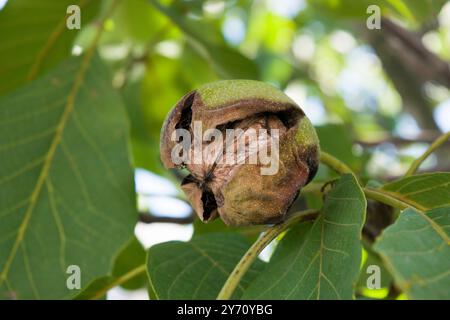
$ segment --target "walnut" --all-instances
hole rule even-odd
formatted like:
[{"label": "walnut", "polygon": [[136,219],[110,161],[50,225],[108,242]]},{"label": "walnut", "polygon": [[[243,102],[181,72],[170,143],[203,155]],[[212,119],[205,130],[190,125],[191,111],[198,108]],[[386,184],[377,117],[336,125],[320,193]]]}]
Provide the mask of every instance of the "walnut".
[{"label": "walnut", "polygon": [[228,225],[243,225],[275,223],[280,222],[304,185],[311,181],[317,171],[319,152],[319,141],[312,125],[301,109],[286,95],[270,85],[260,82],[248,80],[226,80],[205,85],[187,94],[179,101],[166,118],[161,133],[161,159],[166,168],[185,167],[190,173],[182,182],[181,186],[200,219],[205,222],[211,221],[218,216]]}]

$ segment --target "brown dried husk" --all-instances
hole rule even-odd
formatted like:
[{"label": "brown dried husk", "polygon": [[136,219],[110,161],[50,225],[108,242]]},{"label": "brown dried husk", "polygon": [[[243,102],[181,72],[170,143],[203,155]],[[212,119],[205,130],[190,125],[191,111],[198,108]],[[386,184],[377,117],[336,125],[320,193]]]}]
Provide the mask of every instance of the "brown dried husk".
[{"label": "brown dried husk", "polygon": [[[228,226],[276,223],[283,220],[288,209],[297,196],[301,188],[311,180],[317,171],[319,147],[316,139],[299,139],[302,133],[301,121],[308,121],[303,112],[297,105],[288,99],[280,102],[256,97],[241,99],[211,108],[203,102],[201,93],[194,91],[184,96],[168,116],[162,129],[161,140],[161,158],[165,166],[169,168],[184,166],[191,172],[183,181],[181,186],[200,219],[206,223],[219,216]],[[206,161],[206,159],[219,159],[225,155],[224,141],[203,142],[203,162],[199,164],[187,164],[175,165],[171,158],[171,151],[177,142],[171,140],[172,131],[182,128],[190,131],[193,136],[193,121],[201,121],[203,134],[207,129],[215,128],[222,131],[225,140],[225,129],[242,129],[245,133],[250,129],[268,129],[269,136],[258,142],[259,147],[266,143],[270,148],[270,129],[278,129],[280,142],[279,151],[279,171],[273,175],[261,175],[262,164],[251,164],[247,161],[239,164],[228,164],[217,161]],[[250,157],[249,146],[247,143],[244,153],[246,158]],[[227,148],[236,146],[237,142],[235,138],[231,144],[226,144]],[[190,150],[190,157],[193,153],[193,144]],[[315,132],[306,134],[316,137]]]}]

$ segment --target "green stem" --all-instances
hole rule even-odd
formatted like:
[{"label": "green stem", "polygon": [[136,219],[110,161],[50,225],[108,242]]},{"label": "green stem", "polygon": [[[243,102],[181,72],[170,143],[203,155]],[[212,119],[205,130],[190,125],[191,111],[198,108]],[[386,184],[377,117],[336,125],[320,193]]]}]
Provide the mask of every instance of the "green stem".
[{"label": "green stem", "polygon": [[[363,188],[366,197],[383,203],[388,205],[402,210],[408,207],[411,207],[419,211],[423,211],[424,208],[416,206],[406,202],[378,189],[369,188],[365,187],[367,188]],[[342,174],[350,173],[354,175],[352,171],[348,166],[338,159],[331,155],[325,152],[321,152],[320,159],[321,162],[334,170],[339,173]],[[420,159],[424,160],[423,159],[443,143],[450,137],[450,133],[447,133],[436,140],[429,149],[422,157],[418,159],[417,168],[420,164]],[[408,170],[414,172],[415,168]]]},{"label": "green stem", "polygon": [[106,286],[102,288],[97,292],[89,299],[93,300],[97,300],[104,296],[109,290],[124,283],[137,276],[138,276],[146,271],[146,266],[144,265],[140,265],[114,280],[114,281],[110,283]]},{"label": "green stem", "polygon": [[255,243],[251,246],[232,271],[217,297],[218,300],[227,300],[231,298],[240,281],[254,261],[266,246],[284,231],[307,216],[318,214],[318,210],[305,210],[293,214],[285,221],[270,228],[263,233]]},{"label": "green stem", "polygon": [[387,194],[379,190],[365,187],[363,190],[366,197],[380,202],[388,205],[392,207],[397,208],[402,210],[408,207],[410,207],[410,205]]},{"label": "green stem", "polygon": [[321,151],[320,156],[320,161],[337,172],[341,174],[344,174],[349,173],[353,174],[353,171],[344,163],[338,159],[331,155],[325,152]]},{"label": "green stem", "polygon": [[414,161],[406,173],[405,176],[410,176],[414,174],[427,157],[443,144],[450,138],[450,131],[446,133],[445,133],[435,140],[425,152],[424,154]]},{"label": "green stem", "polygon": [[408,208],[412,208],[417,211],[422,212],[428,209],[416,203],[412,203],[407,199],[403,199],[389,193],[381,189],[375,189],[367,187],[363,189],[366,197],[380,202],[401,210]]}]

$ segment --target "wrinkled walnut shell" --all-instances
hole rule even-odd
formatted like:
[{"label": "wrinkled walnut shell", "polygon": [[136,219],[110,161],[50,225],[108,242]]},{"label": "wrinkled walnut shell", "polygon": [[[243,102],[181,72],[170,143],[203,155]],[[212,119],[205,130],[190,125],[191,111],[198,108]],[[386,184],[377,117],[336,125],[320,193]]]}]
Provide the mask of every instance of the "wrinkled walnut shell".
[{"label": "wrinkled walnut shell", "polygon": [[[227,225],[246,225],[276,223],[282,220],[290,206],[298,195],[301,188],[313,179],[318,167],[319,143],[315,130],[301,108],[282,92],[270,85],[260,82],[248,80],[227,80],[208,84],[186,94],[175,106],[168,115],[162,128],[160,149],[162,162],[166,168],[187,167],[191,174],[182,181],[182,188],[200,219],[205,222],[211,221],[219,215]],[[262,175],[260,170],[263,164],[205,165],[174,164],[171,155],[177,141],[172,140],[173,130],[182,128],[192,132],[194,121],[201,121],[203,133],[208,129],[243,128],[256,128],[279,129],[279,171],[273,175]],[[209,147],[214,147],[215,141],[210,143]]]}]

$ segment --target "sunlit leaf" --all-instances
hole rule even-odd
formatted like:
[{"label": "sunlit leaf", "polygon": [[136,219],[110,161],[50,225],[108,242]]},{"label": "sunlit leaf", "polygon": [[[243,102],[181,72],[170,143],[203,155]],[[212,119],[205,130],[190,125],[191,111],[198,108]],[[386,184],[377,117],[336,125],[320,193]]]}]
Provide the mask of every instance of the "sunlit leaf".
[{"label": "sunlit leaf", "polygon": [[326,13],[340,18],[363,18],[366,16],[368,16],[366,12],[367,8],[371,5],[376,5],[380,6],[387,3],[383,0],[361,0],[357,1],[351,0],[308,0],[308,4],[313,7]]},{"label": "sunlit leaf", "polygon": [[173,7],[161,5],[158,0],[150,0],[150,2],[170,19],[176,25],[185,33],[192,46],[215,70],[222,78],[229,79],[238,78],[255,79],[259,78],[258,70],[252,60],[251,60],[236,50],[227,46],[217,34],[213,33],[210,27],[200,22],[186,17],[179,12]]},{"label": "sunlit leaf", "polygon": [[154,39],[164,28],[167,24],[167,19],[157,11],[154,7],[150,5],[148,0],[128,0],[120,2],[113,18],[115,22],[115,27],[119,29],[122,36],[134,40],[144,42]]},{"label": "sunlit leaf", "polygon": [[361,0],[357,1],[349,0],[308,0],[308,3],[315,8],[335,17],[340,18],[356,18],[363,19],[368,17],[367,9],[370,5],[374,5],[378,6],[383,14],[394,15],[403,19],[408,22],[415,24],[424,22],[436,16],[441,8],[446,2],[446,0],[434,0],[424,1],[418,0],[414,1],[400,0]]},{"label": "sunlit leaf", "polygon": [[379,268],[380,274],[379,272],[380,278],[380,288],[389,288],[392,280],[392,277],[389,272],[385,267],[383,263],[379,257],[374,253],[375,252],[370,251],[366,253],[367,257],[361,269],[360,275],[358,280],[357,287],[359,289],[364,289],[364,291],[371,290],[368,285],[368,279],[373,275],[373,271],[371,271],[370,267],[375,266]]},{"label": "sunlit leaf", "polygon": [[394,0],[388,0],[388,4],[394,7],[398,13],[400,13],[402,17],[410,21],[422,23],[435,18],[444,4],[447,3],[447,0],[420,1]]}]

